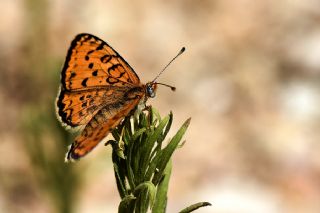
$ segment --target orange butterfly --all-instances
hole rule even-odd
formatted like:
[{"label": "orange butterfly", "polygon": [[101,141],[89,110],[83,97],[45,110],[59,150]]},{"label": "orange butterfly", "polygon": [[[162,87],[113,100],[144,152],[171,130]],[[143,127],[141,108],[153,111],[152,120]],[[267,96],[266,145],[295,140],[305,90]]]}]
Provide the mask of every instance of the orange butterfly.
[{"label": "orange butterfly", "polygon": [[67,54],[66,59],[61,75],[61,84],[56,104],[57,112],[58,117],[62,124],[68,127],[84,127],[83,131],[77,136],[68,151],[66,157],[66,161],[79,159],[87,154],[123,120],[127,116],[133,111],[140,102],[145,103],[149,97],[155,97],[156,86],[159,84],[167,86],[174,90],[175,88],[165,84],[154,82],[168,65],[186,49],[182,48],[178,55],[172,59],[169,63],[158,75],[154,80],[146,84],[141,83],[138,76],[126,61],[110,46],[105,42],[94,35],[86,34],[78,34],[72,42]]}]

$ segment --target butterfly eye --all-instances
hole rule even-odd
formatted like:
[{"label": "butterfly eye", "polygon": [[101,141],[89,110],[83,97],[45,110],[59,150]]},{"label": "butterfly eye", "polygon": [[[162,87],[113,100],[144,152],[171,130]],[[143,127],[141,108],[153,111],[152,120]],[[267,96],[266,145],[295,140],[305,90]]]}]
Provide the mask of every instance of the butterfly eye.
[{"label": "butterfly eye", "polygon": [[155,96],[155,92],[151,84],[149,84],[146,86],[146,90],[147,96],[148,96],[152,98],[156,97]]}]

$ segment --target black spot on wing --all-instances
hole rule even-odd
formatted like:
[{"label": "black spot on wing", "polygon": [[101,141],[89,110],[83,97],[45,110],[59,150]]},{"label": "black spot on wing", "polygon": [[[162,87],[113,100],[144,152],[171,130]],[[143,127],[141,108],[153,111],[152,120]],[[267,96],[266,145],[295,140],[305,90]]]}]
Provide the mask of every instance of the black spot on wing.
[{"label": "black spot on wing", "polygon": [[[102,50],[103,49],[105,44],[104,45],[104,41],[95,49],[98,50]],[[99,38],[99,40],[100,40],[100,39]]]},{"label": "black spot on wing", "polygon": [[103,63],[108,63],[112,58],[112,56],[108,54],[105,55],[100,58],[100,61]]},{"label": "black spot on wing", "polygon": [[74,78],[76,75],[77,74],[73,71],[71,71],[71,75],[70,78]]},{"label": "black spot on wing", "polygon": [[112,76],[111,72],[114,71],[119,67],[124,67],[120,64],[116,64],[112,65],[112,66],[107,69],[109,70],[107,70],[109,75]]},{"label": "black spot on wing", "polygon": [[120,82],[119,81],[119,80],[115,78],[111,77],[107,77],[109,78],[106,78],[106,82],[112,85],[112,84]]},{"label": "black spot on wing", "polygon": [[94,51],[95,53],[95,50],[91,50],[87,52],[87,55],[89,55],[93,53]]},{"label": "black spot on wing", "polygon": [[88,78],[87,78],[83,79],[83,81],[81,83],[81,84],[83,87],[87,87],[87,84]]}]

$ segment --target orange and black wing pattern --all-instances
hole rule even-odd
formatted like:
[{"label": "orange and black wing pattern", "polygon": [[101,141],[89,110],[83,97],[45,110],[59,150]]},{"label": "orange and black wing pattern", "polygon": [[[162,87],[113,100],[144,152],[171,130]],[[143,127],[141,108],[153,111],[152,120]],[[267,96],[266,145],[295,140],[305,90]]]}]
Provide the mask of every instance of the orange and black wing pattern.
[{"label": "orange and black wing pattern", "polygon": [[126,61],[110,46],[105,42],[97,37],[89,34],[78,34],[72,42],[67,54],[66,60],[61,73],[61,83],[56,105],[58,117],[64,126],[71,127],[85,126],[83,131],[72,145],[67,157],[77,159],[83,156],[96,146],[110,131],[113,128],[118,125],[121,120],[128,115],[131,110],[134,109],[144,95],[144,85],[141,84],[138,76]]},{"label": "orange and black wing pattern", "polygon": [[[89,152],[105,138],[105,136],[109,134],[122,120],[125,117],[139,104],[140,98],[135,97],[135,98],[130,100],[122,101],[112,104],[110,104],[100,110],[92,119],[86,126],[79,136],[76,137],[75,142],[71,146],[68,152],[66,157],[66,161],[74,160],[81,158]],[[143,95],[141,93],[137,95]]]},{"label": "orange and black wing pattern", "polygon": [[57,109],[59,117],[62,123],[70,127],[76,127],[80,125],[84,125],[103,105],[101,97],[101,93],[106,90],[112,90],[121,87],[131,87],[140,85],[140,81],[137,75],[126,61],[114,50],[107,43],[93,35],[87,34],[79,34],[72,42],[67,54],[66,60],[61,73],[61,86],[57,102]]}]

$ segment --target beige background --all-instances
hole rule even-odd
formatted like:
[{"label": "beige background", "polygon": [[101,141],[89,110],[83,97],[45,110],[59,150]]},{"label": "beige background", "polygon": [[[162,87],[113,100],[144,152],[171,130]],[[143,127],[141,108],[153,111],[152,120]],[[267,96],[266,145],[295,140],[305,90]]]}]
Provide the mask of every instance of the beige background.
[{"label": "beige background", "polygon": [[[0,22],[0,212],[58,212],[55,190],[61,185],[50,187],[56,180],[52,173],[51,160],[55,159],[57,167],[63,166],[63,156],[70,139],[57,139],[56,131],[63,135],[63,131],[55,121],[53,104],[59,83],[59,75],[69,44],[76,34],[83,32],[91,33],[105,40],[125,58],[135,70],[143,82],[153,79],[164,66],[184,45],[187,51],[175,61],[158,81],[177,86],[175,94],[165,87],[159,88],[156,98],[149,102],[164,115],[172,110],[175,118],[171,136],[188,117],[192,117],[191,125],[185,137],[187,143],[175,153],[169,195],[168,212],[176,212],[188,205],[200,201],[209,201],[214,205],[197,212],[236,213],[320,213],[320,146],[319,139],[320,93],[320,1],[314,0],[255,1],[251,0],[154,1],[60,0],[2,0]],[[72,182],[66,186],[76,188],[76,193],[67,201],[73,206],[74,212],[115,212],[119,203],[110,158],[110,147],[99,146],[87,157],[72,167],[80,183]],[[63,141],[58,149],[56,141]]]}]

